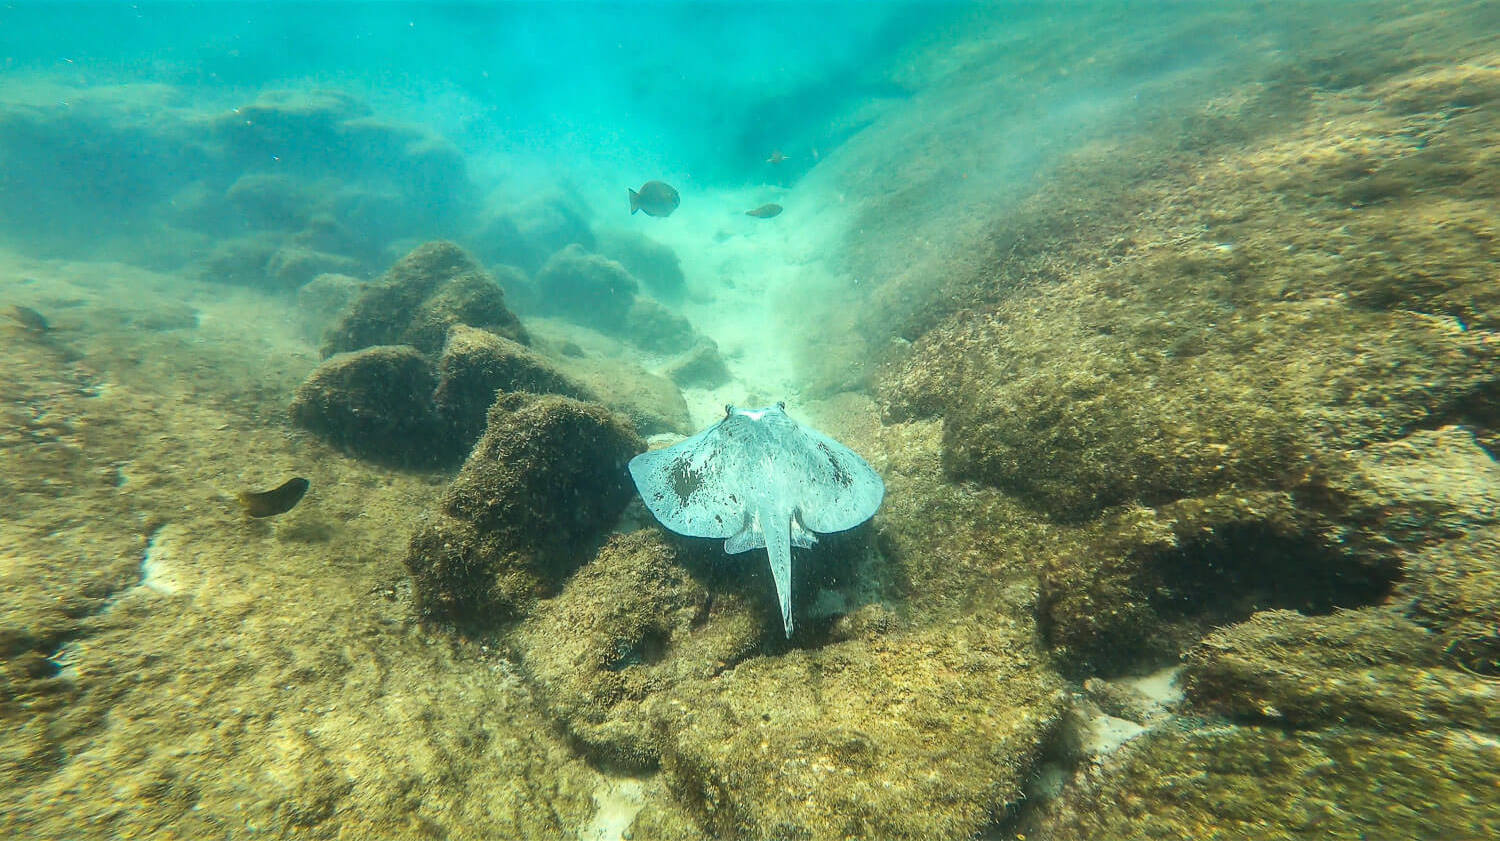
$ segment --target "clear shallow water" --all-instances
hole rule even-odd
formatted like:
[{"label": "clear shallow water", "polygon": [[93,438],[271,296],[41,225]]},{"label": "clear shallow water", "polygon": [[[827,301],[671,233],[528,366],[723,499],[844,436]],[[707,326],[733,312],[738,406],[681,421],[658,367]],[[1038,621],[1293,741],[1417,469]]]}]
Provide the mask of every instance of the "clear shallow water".
[{"label": "clear shallow water", "polygon": [[[1487,5],[990,4],[17,4],[0,8],[0,397],[4,683],[0,687],[1,833],[8,837],[909,838],[1348,837],[1373,825],[1398,838],[1494,836],[1495,734],[1497,511],[1495,167],[1500,21]],[[725,557],[718,542],[667,539],[611,464],[615,417],[660,447],[717,421],[723,406],[777,402],[866,457],[888,488],[874,521],[794,553],[797,635],[785,640],[763,551]],[[236,495],[307,476],[308,497],[277,517],[248,518]],[[513,396],[465,467],[494,391],[559,393],[605,407],[593,416]],[[667,182],[680,199],[669,215],[631,214],[626,189]],[[474,517],[480,499],[527,502]]]}]

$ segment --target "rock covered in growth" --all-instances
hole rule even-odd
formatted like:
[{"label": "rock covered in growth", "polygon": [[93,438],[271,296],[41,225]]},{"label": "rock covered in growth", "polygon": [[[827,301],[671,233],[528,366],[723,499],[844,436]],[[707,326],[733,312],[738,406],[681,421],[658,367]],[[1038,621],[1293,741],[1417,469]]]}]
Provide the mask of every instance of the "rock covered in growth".
[{"label": "rock covered in growth", "polygon": [[689,351],[668,365],[664,372],[671,380],[681,387],[715,388],[726,383],[732,378],[714,340],[706,338],[700,338]]},{"label": "rock covered in growth", "polygon": [[713,837],[763,839],[954,839],[974,837],[1011,803],[1018,802],[1033,761],[1062,711],[1062,686],[1035,651],[1028,627],[988,617],[982,622],[974,618],[746,661],[720,676],[678,690],[674,716],[665,721],[662,766],[672,791]]},{"label": "rock covered in growth", "polygon": [[700,828],[694,837],[839,839],[858,838],[970,838],[1019,795],[1033,760],[1062,712],[1061,684],[1036,650],[1031,625],[1002,616],[968,617],[910,630],[873,604],[854,613],[866,618],[823,647],[767,656],[761,640],[775,605],[735,589],[734,576],[708,582],[703,576],[723,567],[653,529],[614,538],[568,582],[560,595],[539,605],[513,637],[522,673],[563,729],[596,761],[638,769],[660,765],[678,806]]},{"label": "rock covered in growth", "polygon": [[639,283],[622,265],[606,257],[590,253],[575,243],[553,254],[535,277],[540,313],[565,317],[574,322],[612,333],[619,333],[625,326],[639,289]]},{"label": "rock covered in growth", "polygon": [[1390,608],[1367,608],[1314,617],[1287,611],[1258,612],[1249,620],[1211,634],[1187,654],[1183,682],[1189,701],[1198,708],[1236,719],[1301,727],[1361,726],[1399,732],[1459,727],[1500,734],[1500,701],[1487,678],[1452,667],[1438,637]]},{"label": "rock covered in growth", "polygon": [[459,324],[451,328],[437,367],[438,382],[434,396],[435,410],[459,441],[474,442],[483,433],[489,408],[495,402],[497,391],[561,395],[587,401],[595,399],[590,390],[556,369],[546,360],[523,345],[488,331]]},{"label": "rock covered in growth", "polygon": [[369,347],[359,351],[335,355],[320,365],[297,390],[290,409],[294,422],[360,457],[405,466],[429,465],[453,459],[459,449],[433,411],[432,396],[437,381],[430,362],[414,348],[400,345]]},{"label": "rock covered in growth", "polygon": [[298,317],[306,335],[314,339],[320,337],[329,324],[358,296],[364,285],[359,279],[348,275],[332,273],[323,273],[299,287],[297,294]]},{"label": "rock covered in growth", "polygon": [[692,348],[697,336],[690,322],[684,317],[652,299],[642,297],[635,300],[626,315],[624,326],[624,337],[633,344],[641,349],[658,353],[679,353]]},{"label": "rock covered in growth", "polygon": [[1371,607],[1314,617],[1287,611],[1267,611],[1210,635],[1188,653],[1182,680],[1194,713],[1228,717],[1232,721],[1156,728],[1135,740],[1089,775],[1078,777],[1043,817],[1041,838],[1356,838],[1375,824],[1391,837],[1486,837],[1500,818],[1500,800],[1475,794],[1500,785],[1499,702],[1491,680],[1454,664],[1441,639],[1389,607]]},{"label": "rock covered in growth", "polygon": [[1400,553],[1404,570],[1392,599],[1409,617],[1438,636],[1447,658],[1467,671],[1492,676],[1500,675],[1500,569],[1493,560],[1500,557],[1500,465],[1477,440],[1471,428],[1449,426],[1431,430],[1418,430],[1401,439],[1373,445],[1347,455],[1343,472],[1330,478],[1324,493],[1340,502],[1346,513],[1341,538],[1347,542]]},{"label": "rock covered in growth", "polygon": [[634,492],[625,468],[629,459],[646,448],[639,436],[602,406],[559,396],[515,393],[500,395],[489,411],[487,428],[445,496],[441,509],[412,536],[406,562],[424,616],[478,630],[526,613],[537,598],[553,594],[567,576],[587,559],[593,546],[616,519]]},{"label": "rock covered in growth", "polygon": [[653,528],[611,538],[594,559],[570,580],[561,594],[542,605],[517,634],[516,647],[525,677],[535,686],[548,711],[595,760],[636,770],[653,767],[660,761],[660,729],[650,710],[684,680],[712,677],[756,651],[766,619],[758,610],[764,603],[717,590],[714,595],[684,567],[684,550]]},{"label": "rock covered in growth", "polygon": [[1215,626],[1245,619],[1256,609],[1285,608],[1314,613],[1378,602],[1401,572],[1398,558],[1345,542],[1324,513],[1290,493],[1245,491],[1184,500],[1154,508],[1136,506],[1116,511],[1087,525],[1064,532],[1057,547],[1042,553],[1038,611],[1043,631],[1062,667],[1075,674],[1118,674],[1146,663],[1164,665],[1175,662],[1180,652]]},{"label": "rock covered in growth", "polygon": [[652,373],[625,359],[594,356],[590,357],[560,357],[554,361],[564,373],[598,395],[602,402],[629,418],[641,434],[648,435],[670,432],[689,434],[694,432],[687,404],[681,392],[670,380]]},{"label": "rock covered in growth", "polygon": [[408,344],[433,357],[440,353],[449,328],[457,324],[483,328],[524,344],[530,342],[518,319],[505,307],[502,289],[467,252],[451,242],[437,241],[422,245],[397,262],[380,279],[368,285],[341,319],[328,331],[322,348],[325,355],[381,344]]},{"label": "rock covered in growth", "polygon": [[686,283],[679,259],[672,248],[635,231],[618,229],[602,232],[598,235],[598,251],[622,264],[630,273],[639,279],[654,296],[669,301],[680,300],[685,290]]},{"label": "rock covered in growth", "polygon": [[1491,739],[1456,730],[1421,733],[1389,733],[1372,730],[1336,728],[1313,731],[1289,731],[1280,726],[1219,726],[1195,728],[1165,727],[1148,731],[1073,784],[1046,811],[1027,838],[1143,841],[1208,838],[1247,841],[1270,839],[1336,839],[1368,837],[1373,825],[1387,838],[1490,838],[1500,817],[1500,801],[1489,795],[1500,782],[1500,750]]}]

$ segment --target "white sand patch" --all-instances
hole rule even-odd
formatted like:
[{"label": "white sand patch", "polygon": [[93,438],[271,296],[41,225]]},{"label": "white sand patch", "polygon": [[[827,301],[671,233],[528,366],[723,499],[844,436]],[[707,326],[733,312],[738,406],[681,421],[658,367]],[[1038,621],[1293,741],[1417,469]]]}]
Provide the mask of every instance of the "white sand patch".
[{"label": "white sand patch", "polygon": [[593,797],[597,810],[592,820],[579,830],[578,841],[622,841],[624,834],[644,804],[645,781],[639,778],[623,777],[604,777],[593,793]]},{"label": "white sand patch", "polygon": [[1099,715],[1088,720],[1082,727],[1080,748],[1083,755],[1091,757],[1099,757],[1112,752],[1130,740],[1145,732],[1146,728],[1135,722],[1108,715]]},{"label": "white sand patch", "polygon": [[1182,670],[1182,666],[1171,666],[1143,676],[1121,679],[1121,683],[1134,689],[1164,707],[1171,707],[1183,698],[1183,691],[1177,680]]},{"label": "white sand patch", "polygon": [[179,561],[181,554],[179,529],[169,526],[164,526],[152,535],[144,550],[141,565],[141,578],[138,588],[158,594],[169,595],[180,592],[184,584]]}]

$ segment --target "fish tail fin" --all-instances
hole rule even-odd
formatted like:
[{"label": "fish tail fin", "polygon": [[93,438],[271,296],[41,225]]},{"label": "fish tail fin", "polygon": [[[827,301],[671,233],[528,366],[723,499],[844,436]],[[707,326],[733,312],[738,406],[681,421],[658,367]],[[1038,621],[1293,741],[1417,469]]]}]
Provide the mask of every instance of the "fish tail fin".
[{"label": "fish tail fin", "polygon": [[640,209],[639,195],[637,191],[632,188],[628,188],[630,204],[630,211],[633,216]]}]

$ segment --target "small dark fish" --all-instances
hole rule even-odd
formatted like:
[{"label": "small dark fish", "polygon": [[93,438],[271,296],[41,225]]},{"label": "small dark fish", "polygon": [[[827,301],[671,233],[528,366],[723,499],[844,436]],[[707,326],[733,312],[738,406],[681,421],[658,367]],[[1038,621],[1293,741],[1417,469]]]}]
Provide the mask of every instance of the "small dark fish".
[{"label": "small dark fish", "polygon": [[238,494],[238,500],[250,517],[261,518],[282,514],[290,510],[300,502],[310,485],[309,480],[298,477],[289,480],[275,489],[263,492],[243,491]]},{"label": "small dark fish", "polygon": [[39,334],[45,334],[52,330],[51,326],[45,317],[35,309],[20,305],[12,305],[9,315],[28,332]]},{"label": "small dark fish", "polygon": [[660,181],[648,181],[637,191],[633,189],[629,190],[630,207],[632,216],[639,210],[653,217],[667,217],[680,205],[680,197],[678,191],[670,185]]},{"label": "small dark fish", "polygon": [[749,211],[744,215],[760,218],[770,218],[778,215],[784,210],[781,205],[773,203],[768,203]]},{"label": "small dark fish", "polygon": [[772,151],[766,162],[775,165],[784,162],[787,158],[780,149],[777,149]]}]

